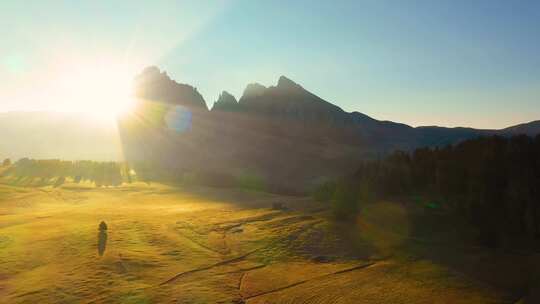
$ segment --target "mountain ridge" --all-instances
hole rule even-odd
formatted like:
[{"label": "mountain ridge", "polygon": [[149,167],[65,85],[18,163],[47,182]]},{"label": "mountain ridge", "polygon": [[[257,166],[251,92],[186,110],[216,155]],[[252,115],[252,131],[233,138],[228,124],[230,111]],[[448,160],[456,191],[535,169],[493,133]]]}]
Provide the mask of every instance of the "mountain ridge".
[{"label": "mountain ridge", "polygon": [[[331,178],[351,172],[362,160],[379,158],[395,150],[409,150],[426,146],[443,146],[483,135],[509,135],[529,129],[527,125],[501,130],[480,130],[469,128],[415,127],[393,121],[381,121],[359,112],[347,112],[338,106],[312,93],[296,82],[284,76],[280,76],[276,84],[268,87],[257,83],[249,83],[236,103],[235,97],[224,91],[210,110],[201,109],[182,102],[193,114],[192,127],[180,132],[160,131],[161,126],[151,127],[140,126],[137,130],[148,135],[126,133],[124,142],[132,143],[124,150],[133,151],[134,159],[145,160],[151,159],[153,163],[161,164],[174,175],[185,171],[201,170],[238,175],[247,174],[258,176],[276,187],[292,187],[296,189],[305,189],[325,178]],[[175,106],[181,98],[173,96],[170,101],[164,100],[149,101]],[[152,84],[146,89],[150,96],[160,96],[159,92],[151,92],[161,87]],[[145,117],[143,111],[136,116]]]},{"label": "mountain ridge", "polygon": [[[15,113],[0,115],[0,137],[5,139],[2,148],[6,157],[62,158],[67,159],[96,158],[103,159],[103,155],[85,152],[103,149],[111,156],[119,150],[128,162],[146,162],[175,178],[187,172],[214,172],[236,176],[256,176],[276,188],[307,189],[323,180],[349,173],[356,169],[358,164],[367,159],[376,159],[396,150],[408,151],[420,147],[444,146],[480,136],[497,135],[506,136],[524,133],[532,136],[540,133],[540,121],[534,121],[497,130],[460,127],[452,128],[433,126],[414,127],[398,122],[378,120],[358,111],[348,112],[316,95],[284,75],[279,78],[276,85],[267,87],[257,83],[248,84],[239,99],[224,90],[210,110],[201,94],[191,85],[178,83],[156,67],[149,67],[135,78],[138,102],[133,112],[118,121],[118,133],[102,133],[96,126],[80,124],[77,119],[42,120],[39,115]],[[83,138],[94,134],[96,145]],[[17,138],[23,138],[26,144],[17,146]],[[121,149],[114,148],[116,142],[121,142]],[[36,147],[44,147],[45,153],[40,153]],[[46,148],[47,141],[57,143]],[[82,148],[70,148],[69,142]],[[41,123],[26,123],[33,121],[44,121]]]}]

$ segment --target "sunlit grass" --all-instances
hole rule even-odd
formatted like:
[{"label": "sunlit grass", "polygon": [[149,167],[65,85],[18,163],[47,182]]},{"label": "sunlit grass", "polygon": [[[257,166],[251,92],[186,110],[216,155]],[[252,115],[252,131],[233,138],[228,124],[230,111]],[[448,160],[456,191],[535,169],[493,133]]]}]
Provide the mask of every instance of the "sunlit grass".
[{"label": "sunlit grass", "polygon": [[[463,276],[455,276],[446,266],[427,260],[396,259],[392,257],[406,241],[406,234],[397,242],[394,235],[387,237],[385,227],[390,221],[400,220],[406,227],[408,218],[403,210],[388,203],[371,206],[364,220],[372,226],[357,234],[353,229],[362,229],[362,225],[337,225],[331,221],[330,212],[310,212],[321,208],[315,202],[248,191],[201,188],[186,189],[156,184],[137,183],[111,188],[80,187],[68,183],[61,187],[21,188],[0,184],[0,290],[9,303],[68,303],[93,301],[99,303],[160,303],[172,300],[200,303],[230,302],[243,299],[251,303],[274,303],[290,298],[307,299],[312,298],[319,302],[364,303],[357,299],[379,299],[383,302],[394,302],[402,298],[425,297],[427,303],[443,296],[453,303],[482,303],[500,297],[491,290]],[[98,255],[98,226],[101,221],[106,221],[108,238],[103,256]],[[290,211],[273,210],[269,207],[276,201],[298,202]],[[361,255],[369,246],[383,249],[385,255]],[[233,262],[214,267],[212,265],[246,255],[251,254]],[[190,272],[168,283],[164,282],[184,272]],[[322,255],[324,260],[313,259]]]}]

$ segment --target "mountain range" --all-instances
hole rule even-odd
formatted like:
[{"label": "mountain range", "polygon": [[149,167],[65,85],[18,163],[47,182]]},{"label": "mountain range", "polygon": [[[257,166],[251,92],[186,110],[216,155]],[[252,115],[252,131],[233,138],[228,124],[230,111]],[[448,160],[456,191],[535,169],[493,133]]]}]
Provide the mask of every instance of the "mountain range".
[{"label": "mountain range", "polygon": [[248,173],[260,177],[277,187],[291,186],[298,189],[315,184],[322,179],[349,172],[362,160],[378,158],[395,150],[408,150],[425,146],[442,146],[483,135],[511,135],[520,134],[535,135],[540,133],[540,120],[499,130],[484,130],[468,128],[420,127],[415,128],[401,123],[377,120],[359,112],[348,113],[337,106],[315,95],[285,76],[281,76],[275,86],[266,87],[257,83],[248,84],[239,100],[226,91],[222,92],[210,110],[194,86],[178,83],[155,67],[149,67],[136,77],[136,93],[139,98],[138,110],[129,118],[124,119],[120,124],[126,157],[132,160],[146,160],[170,169],[175,173],[196,170],[216,172],[225,172],[235,175]]},{"label": "mountain range", "polygon": [[448,128],[435,126],[415,127],[395,122],[378,120],[359,112],[350,113],[315,95],[285,76],[280,77],[275,86],[266,87],[257,83],[248,84],[239,100],[224,90],[210,109],[201,94],[191,85],[178,83],[156,67],[148,67],[135,77],[135,93],[138,100],[136,108],[132,113],[119,119],[117,127],[97,125],[79,114],[16,112],[0,114],[0,157],[13,157],[114,160],[125,158],[132,162],[144,162],[163,169],[176,178],[188,172],[209,172],[223,174],[256,176],[274,187],[306,188],[328,178],[351,172],[361,160],[378,158],[395,150],[408,150],[425,146],[443,146],[479,136],[496,135],[506,136],[520,134],[535,135],[540,133],[540,120],[497,130],[462,128]]}]

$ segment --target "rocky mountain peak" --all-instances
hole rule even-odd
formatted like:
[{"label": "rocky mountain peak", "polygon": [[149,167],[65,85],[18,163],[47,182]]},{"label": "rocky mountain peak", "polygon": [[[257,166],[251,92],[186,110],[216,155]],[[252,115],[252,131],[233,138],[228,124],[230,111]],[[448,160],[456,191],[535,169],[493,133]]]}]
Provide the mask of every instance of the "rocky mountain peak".
[{"label": "rocky mountain peak", "polygon": [[251,83],[246,86],[246,87],[243,93],[241,100],[248,98],[252,98],[257,97],[263,95],[267,88],[264,86],[258,83]]},{"label": "rocky mountain peak", "polygon": [[238,102],[234,96],[226,91],[223,91],[220,95],[218,99],[214,104],[212,108],[212,111],[217,110],[226,111],[230,111],[237,110],[239,105]]},{"label": "rocky mountain peak", "polygon": [[190,85],[178,83],[170,78],[165,71],[161,72],[156,66],[151,66],[146,68],[138,75],[134,78],[135,93],[137,97],[144,100],[174,105],[180,105],[195,109],[202,109],[207,110],[206,104],[202,96],[197,90],[196,88]]},{"label": "rocky mountain peak", "polygon": [[219,97],[217,101],[215,102],[228,103],[237,103],[237,101],[235,97],[231,94],[226,91],[222,91],[222,92]]},{"label": "rocky mountain peak", "polygon": [[302,86],[301,86],[295,82],[285,76],[280,76],[280,77],[277,84],[277,88],[288,89],[301,89],[303,90]]}]

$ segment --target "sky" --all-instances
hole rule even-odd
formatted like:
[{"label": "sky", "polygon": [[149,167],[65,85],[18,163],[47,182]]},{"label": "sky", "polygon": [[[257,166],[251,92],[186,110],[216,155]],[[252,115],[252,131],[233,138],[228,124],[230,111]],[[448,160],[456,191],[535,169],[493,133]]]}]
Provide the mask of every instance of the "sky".
[{"label": "sky", "polygon": [[349,111],[359,111],[380,120],[390,120],[414,125],[466,126],[480,128],[497,128],[540,119],[540,1],[456,0],[420,0],[400,1],[378,0],[332,1],[299,0],[293,1],[220,0],[196,1],[19,1],[2,0],[0,7],[0,111],[73,111],[93,108],[101,111],[112,103],[104,98],[115,88],[126,87],[134,75],[146,66],[156,65],[179,82],[195,85],[210,107],[222,91],[226,90],[239,98],[247,83],[258,82],[266,86],[275,85],[280,75],[285,75],[320,97]]}]

